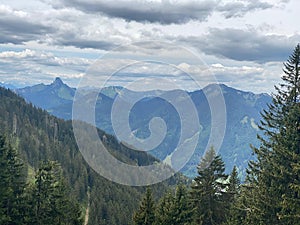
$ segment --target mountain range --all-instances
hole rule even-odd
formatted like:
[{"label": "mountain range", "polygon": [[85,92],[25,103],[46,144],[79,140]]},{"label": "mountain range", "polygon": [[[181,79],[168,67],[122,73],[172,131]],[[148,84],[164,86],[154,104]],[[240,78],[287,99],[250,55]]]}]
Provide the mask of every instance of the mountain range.
[{"label": "mountain range", "polygon": [[[24,165],[24,177],[30,182],[34,182],[34,177],[40,164],[44,161],[53,160],[59,163],[63,170],[63,175],[66,181],[71,188],[72,195],[78,200],[83,211],[88,219],[85,224],[92,225],[96,224],[103,225],[109,224],[116,225],[123,225],[132,224],[132,216],[134,211],[138,208],[138,204],[146,188],[122,185],[109,180],[95,172],[94,169],[87,164],[76,143],[74,135],[71,121],[66,121],[55,117],[43,110],[25,102],[25,100],[11,91],[4,88],[0,87],[0,135],[5,135],[13,148],[16,148]],[[114,157],[123,162],[130,165],[148,165],[159,161],[151,156],[143,152],[139,152],[132,150],[118,142],[115,137],[97,129],[98,135],[106,140],[105,144],[106,148]],[[151,186],[155,197],[159,198],[170,189],[174,188],[176,183],[186,183],[188,179],[178,174],[165,181]],[[122,175],[131,177],[133,176],[129,174]]]},{"label": "mountain range", "polygon": [[[209,100],[218,102],[220,97],[216,93],[220,89],[224,98],[226,113],[224,110],[226,121],[226,127],[223,141],[219,151],[225,162],[227,171],[231,170],[234,165],[236,165],[242,178],[249,159],[253,159],[252,152],[250,145],[258,146],[257,134],[259,133],[258,125],[261,119],[260,113],[271,101],[271,96],[267,94],[256,94],[232,88],[222,84],[211,84],[201,90],[190,92],[179,90],[164,91],[158,90],[143,92],[137,92],[116,86],[107,87],[102,89],[99,94],[97,89],[92,88],[81,91],[79,97],[88,103],[97,94],[97,98],[95,112],[96,123],[97,127],[112,135],[116,135],[111,121],[112,109],[115,101],[121,99],[126,95],[126,100],[130,105],[135,97],[141,98],[139,102],[134,102],[129,114],[129,123],[132,134],[139,138],[143,139],[150,136],[149,123],[152,118],[159,117],[165,121],[166,127],[166,135],[161,144],[149,152],[160,160],[166,160],[172,153],[179,143],[181,132],[182,122],[177,110],[166,98],[171,98],[179,104],[183,102],[188,98],[192,101],[197,111],[201,129],[199,133],[197,146],[194,153],[189,161],[182,170],[185,175],[192,177],[196,175],[196,166],[203,154],[209,141],[210,133],[212,129],[212,114]],[[72,112],[73,100],[77,89],[69,87],[60,78],[56,78],[54,82],[48,85],[40,84],[14,90],[18,94],[34,105],[46,110],[53,115],[66,120],[72,119]]]}]

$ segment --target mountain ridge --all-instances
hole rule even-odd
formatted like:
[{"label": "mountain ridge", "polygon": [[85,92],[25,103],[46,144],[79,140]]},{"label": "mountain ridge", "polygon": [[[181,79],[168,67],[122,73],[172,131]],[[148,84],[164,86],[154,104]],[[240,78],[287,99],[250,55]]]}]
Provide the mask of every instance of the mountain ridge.
[{"label": "mountain ridge", "polygon": [[[131,224],[132,216],[133,211],[138,207],[138,203],[142,196],[145,190],[143,187],[136,187],[126,186],[110,181],[96,173],[86,162],[78,148],[73,132],[72,122],[54,117],[44,110],[27,103],[26,101],[15,93],[7,89],[0,87],[0,120],[1,134],[7,134],[13,147],[17,148],[25,164],[32,170],[36,169],[42,161],[50,160],[54,160],[60,163],[67,181],[72,188],[72,191],[83,207],[87,205],[87,193],[90,193],[90,211],[89,224],[96,224],[103,225],[110,224],[115,225],[124,224]],[[132,151],[120,142],[114,137],[98,129],[98,136],[106,139],[105,143],[108,150],[114,157],[121,161],[130,165],[138,165],[142,166],[154,163],[157,159],[143,152]],[[158,198],[170,187],[178,182],[184,182],[185,178],[177,175],[162,183],[151,186],[155,194]]]},{"label": "mountain ridge", "polygon": [[[199,142],[195,152],[190,161],[185,167],[183,172],[187,175],[193,177],[196,173],[196,166],[203,154],[208,141],[209,136],[211,129],[211,111],[206,94],[213,94],[212,99],[217,101],[218,96],[213,96],[215,91],[221,90],[225,102],[227,126],[225,132],[225,137],[219,152],[222,155],[227,166],[227,171],[231,170],[233,165],[237,165],[241,174],[244,174],[249,159],[253,159],[250,144],[259,145],[256,137],[258,133],[258,126],[261,119],[260,113],[271,100],[271,96],[264,93],[257,94],[247,91],[238,90],[223,84],[210,84],[202,89],[190,92],[180,90],[135,92],[118,86],[105,88],[99,93],[96,105],[96,125],[101,129],[110,134],[115,135],[111,120],[111,110],[114,102],[118,96],[126,96],[130,100],[129,96],[136,97],[147,96],[136,103],[130,111],[129,123],[136,136],[140,138],[145,138],[149,136],[149,122],[154,117],[160,117],[167,121],[168,128],[166,137],[163,143],[153,150],[149,152],[163,161],[177,145],[180,135],[180,119],[176,110],[168,102],[164,100],[164,96],[169,96],[177,101],[184,101],[184,97],[189,97],[196,107],[202,129],[199,138]],[[72,100],[59,96],[58,91],[61,87],[66,88],[74,96],[76,89],[68,87],[61,79],[56,79],[52,84],[43,86],[43,90],[40,90],[35,93],[29,88],[15,91],[34,105],[42,108],[54,115],[64,119],[72,119]],[[90,97],[86,91],[82,97],[89,101]],[[56,103],[51,105],[47,102]],[[59,85],[55,88],[55,83]]]}]

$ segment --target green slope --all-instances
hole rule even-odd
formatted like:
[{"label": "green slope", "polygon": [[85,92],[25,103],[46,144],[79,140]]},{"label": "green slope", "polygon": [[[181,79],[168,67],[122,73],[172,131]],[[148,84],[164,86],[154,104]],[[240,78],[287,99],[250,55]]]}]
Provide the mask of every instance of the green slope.
[{"label": "green slope", "polygon": [[[20,153],[25,162],[31,170],[37,168],[40,162],[47,159],[58,161],[62,166],[65,176],[70,184],[75,195],[83,205],[87,205],[87,192],[90,187],[90,201],[89,224],[93,225],[100,224],[131,224],[131,219],[133,211],[137,208],[139,201],[145,189],[120,185],[107,180],[100,176],[91,169],[84,160],[77,147],[73,134],[71,121],[66,121],[56,118],[45,111],[26,103],[25,100],[8,90],[0,88],[0,121],[1,133],[8,133],[14,145],[18,147]],[[115,157],[129,164],[138,164],[143,165],[150,164],[156,160],[152,157],[143,153],[131,150],[120,144],[117,141],[113,136],[107,135],[108,141],[107,146]],[[161,196],[171,184],[175,184],[180,178],[174,177],[165,182],[152,187],[157,197]],[[99,130],[99,137],[107,134]]]}]

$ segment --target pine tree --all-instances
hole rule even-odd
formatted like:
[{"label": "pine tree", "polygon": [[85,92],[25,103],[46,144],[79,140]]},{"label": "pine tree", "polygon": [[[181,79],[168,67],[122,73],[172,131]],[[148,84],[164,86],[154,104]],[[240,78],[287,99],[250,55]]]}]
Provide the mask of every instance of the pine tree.
[{"label": "pine tree", "polygon": [[260,126],[267,138],[259,137],[262,146],[253,149],[257,156],[257,161],[249,163],[250,172],[249,176],[250,180],[249,185],[250,189],[248,194],[252,193],[248,199],[248,210],[247,219],[250,224],[299,224],[299,210],[300,206],[299,197],[299,162],[300,148],[299,135],[300,113],[299,109],[300,95],[300,63],[300,45],[298,44],[286,63],[284,63],[284,74],[282,78],[284,83],[276,87],[277,93],[273,96],[273,100],[268,109],[262,112],[263,120]]},{"label": "pine tree", "polygon": [[0,224],[7,224],[12,220],[9,216],[7,206],[7,202],[11,199],[12,195],[11,189],[6,186],[9,182],[9,175],[7,156],[8,151],[8,147],[5,138],[2,136],[0,136],[0,205]]},{"label": "pine tree", "polygon": [[286,190],[282,196],[281,206],[282,208],[278,215],[279,219],[286,224],[299,224],[300,212],[300,103],[297,103],[292,107],[288,116],[287,117],[287,121],[286,132],[284,136],[285,138],[282,140],[280,148],[281,151],[287,155],[285,156],[289,161],[288,168],[285,168],[285,173],[281,174],[288,178]]},{"label": "pine tree", "polygon": [[24,197],[24,190],[26,182],[26,175],[24,172],[24,167],[22,162],[18,155],[17,151],[10,144],[4,136],[0,136],[0,193],[0,200],[1,204],[0,215],[0,224],[12,224],[10,225],[24,224],[25,215],[24,210],[24,206],[26,205]]},{"label": "pine tree", "polygon": [[239,193],[240,179],[239,181],[237,168],[238,167],[234,166],[231,173],[229,177],[229,182],[227,194],[228,192],[234,200]]},{"label": "pine tree", "polygon": [[166,225],[172,225],[174,224],[179,225],[183,225],[190,224],[191,221],[192,211],[189,204],[188,198],[188,194],[185,186],[181,184],[176,187],[175,195],[174,195],[170,192],[169,192],[164,196],[163,196],[158,205],[156,213],[156,224],[159,225],[163,224]]},{"label": "pine tree", "polygon": [[229,225],[238,225],[242,224],[245,217],[245,212],[243,209],[243,204],[242,204],[244,196],[241,196],[241,192],[240,181],[238,177],[238,173],[237,168],[238,167],[234,166],[229,179],[229,184],[227,192],[228,198],[228,203],[229,211],[227,216],[227,220],[226,224]]},{"label": "pine tree", "polygon": [[156,210],[156,214],[155,218],[156,218],[155,224],[160,225],[160,224],[164,224],[168,225],[171,224],[175,224],[174,219],[175,214],[174,209],[174,204],[175,200],[172,193],[170,192],[169,192],[163,196],[160,200]]},{"label": "pine tree", "polygon": [[152,192],[150,188],[147,188],[146,193],[144,197],[141,202],[140,206],[137,212],[135,212],[133,217],[133,221],[135,225],[153,225],[155,222],[155,204],[153,199]]},{"label": "pine tree", "polygon": [[198,166],[198,176],[194,180],[192,187],[191,194],[191,200],[194,211],[193,220],[194,224],[212,225],[216,225],[225,222],[226,208],[226,194],[225,192],[228,186],[226,180],[228,176],[224,174],[225,168],[224,163],[219,155],[216,154],[213,148],[209,149],[201,160]]},{"label": "pine tree", "polygon": [[59,164],[55,162],[51,161],[47,161],[41,165],[36,174],[36,180],[34,186],[32,187],[33,217],[31,223],[44,225],[51,224],[63,225],[70,224],[81,224],[82,222],[81,214],[79,205],[73,198],[70,192],[70,188],[68,188],[62,174],[62,170]]},{"label": "pine tree", "polygon": [[190,207],[188,199],[188,194],[185,186],[181,184],[177,186],[174,199],[173,208],[173,213],[174,223],[172,224],[183,225],[190,224],[191,222],[192,211],[190,208]]}]

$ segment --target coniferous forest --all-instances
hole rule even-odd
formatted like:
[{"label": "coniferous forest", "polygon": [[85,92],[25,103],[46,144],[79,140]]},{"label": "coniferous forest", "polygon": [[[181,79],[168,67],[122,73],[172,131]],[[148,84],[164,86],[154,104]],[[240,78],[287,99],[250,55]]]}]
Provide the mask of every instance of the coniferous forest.
[{"label": "coniferous forest", "polygon": [[[33,224],[97,224],[178,225],[194,224],[199,225],[270,225],[300,225],[300,45],[298,44],[283,67],[282,83],[275,87],[272,103],[262,113],[263,118],[259,127],[265,136],[258,136],[261,146],[252,148],[256,159],[249,162],[245,180],[240,180],[236,166],[229,175],[225,173],[225,166],[221,156],[217,154],[212,146],[199,161],[198,168],[198,175],[191,181],[179,174],[162,183],[147,187],[132,187],[116,184],[101,177],[86,164],[77,147],[72,131],[71,121],[60,120],[26,102],[10,90],[0,88],[0,125],[1,129],[0,142],[0,224],[6,225]],[[129,164],[147,165],[158,160],[149,155],[128,149],[113,137],[99,130],[99,137],[105,137],[107,146],[115,157]]]},{"label": "coniferous forest", "polygon": [[[131,224],[133,214],[146,188],[141,187],[133,187],[116,184],[100,176],[86,163],[78,149],[72,130],[72,121],[65,121],[52,116],[48,113],[29,104],[10,90],[0,88],[0,116],[1,138],[0,166],[1,172],[0,199],[1,207],[0,212],[1,224],[38,224],[33,221],[40,221],[39,224],[75,224],[75,220],[80,224],[86,223],[91,224]],[[153,163],[156,159],[142,152],[132,151],[117,141],[114,137],[99,130],[99,137],[106,137],[106,143],[107,147],[115,157],[129,164],[145,165]],[[153,186],[154,192],[158,199],[169,187],[174,185],[178,180],[186,181],[180,176],[175,176],[161,184]]]},{"label": "coniferous forest", "polygon": [[282,83],[278,85],[271,104],[262,113],[263,118],[259,128],[265,133],[265,138],[258,136],[261,144],[259,148],[253,148],[253,152],[256,156],[256,160],[249,162],[246,179],[242,182],[239,180],[238,173],[235,166],[229,175],[225,174],[225,166],[220,156],[215,153],[213,148],[206,152],[198,166],[198,175],[189,186],[179,185],[176,190],[168,193],[158,201],[154,201],[149,188],[133,217],[134,224],[140,225],[161,224],[234,225],[244,224],[249,225],[268,225],[272,224],[293,225],[300,224],[300,96],[300,45],[298,44],[284,66],[283,71]]}]

